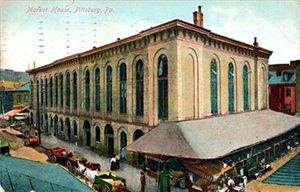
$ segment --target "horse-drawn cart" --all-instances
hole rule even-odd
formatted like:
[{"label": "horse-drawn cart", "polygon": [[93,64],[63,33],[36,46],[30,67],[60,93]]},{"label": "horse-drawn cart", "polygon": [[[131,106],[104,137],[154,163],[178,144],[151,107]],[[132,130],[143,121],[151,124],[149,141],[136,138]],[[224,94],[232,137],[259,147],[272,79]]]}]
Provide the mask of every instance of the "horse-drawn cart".
[{"label": "horse-drawn cart", "polygon": [[83,157],[77,157],[75,156],[75,152],[72,150],[71,149],[68,153],[65,147],[61,146],[56,146],[58,147],[53,147],[48,150],[47,154],[50,162],[53,163],[58,163],[64,166],[71,172],[75,174],[77,173],[78,163],[82,164],[87,168],[91,170],[96,170],[100,171],[101,169],[101,165],[98,163],[93,163],[88,161]]},{"label": "horse-drawn cart", "polygon": [[96,176],[94,181],[93,188],[94,189],[99,192],[127,192],[126,184],[126,180],[123,178],[111,173],[112,172],[102,172],[97,175]]},{"label": "horse-drawn cart", "polygon": [[33,135],[29,136],[25,136],[24,139],[24,145],[26,146],[33,145],[37,145],[39,142],[39,138],[37,136]]},{"label": "horse-drawn cart", "polygon": [[58,147],[53,147],[48,150],[47,154],[50,162],[53,163],[57,163],[61,164],[67,168],[70,172],[75,173],[76,173],[77,165],[77,161],[81,161],[82,162],[86,161],[85,159],[77,157],[75,157],[75,154],[73,150],[69,150],[71,151],[67,152],[66,148],[61,146],[56,146]]}]

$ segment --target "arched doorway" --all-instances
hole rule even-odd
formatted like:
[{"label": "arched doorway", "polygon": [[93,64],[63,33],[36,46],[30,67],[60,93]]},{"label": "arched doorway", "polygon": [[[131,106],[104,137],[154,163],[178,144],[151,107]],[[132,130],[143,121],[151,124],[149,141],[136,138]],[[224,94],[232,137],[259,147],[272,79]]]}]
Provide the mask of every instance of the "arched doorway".
[{"label": "arched doorway", "polygon": [[127,146],[127,135],[123,130],[120,135],[120,159],[124,161],[128,160],[127,159],[127,152],[125,150],[121,150],[126,146]]},{"label": "arched doorway", "polygon": [[61,117],[60,119],[60,139],[63,139],[64,141],[65,138],[64,125],[63,119]]},{"label": "arched doorway", "polygon": [[85,132],[85,142],[86,146],[91,146],[91,136],[90,127],[90,123],[87,121],[85,121],[83,127],[83,128]]},{"label": "arched doorway", "polygon": [[49,132],[48,123],[48,116],[49,115],[45,114],[45,132],[48,133]]},{"label": "arched doorway", "polygon": [[107,154],[111,156],[114,154],[114,138],[113,127],[112,129],[111,124],[110,126],[109,124],[105,126],[105,138],[107,146]]},{"label": "arched doorway", "polygon": [[31,111],[30,116],[30,125],[31,127],[34,123],[33,118],[33,113]]},{"label": "arched doorway", "polygon": [[67,118],[65,123],[66,129],[66,137],[67,135],[66,140],[69,140],[70,142],[71,138],[71,129],[70,122],[69,118]]},{"label": "arched doorway", "polygon": [[54,119],[54,136],[57,136],[58,134],[58,116],[55,116]]},{"label": "arched doorway", "polygon": [[[142,131],[139,129],[135,131],[133,135],[133,139],[134,141],[138,139],[139,138],[144,135],[143,131]],[[141,165],[144,163],[144,154],[142,153],[138,153],[138,157],[137,155],[138,160],[138,164]]]}]

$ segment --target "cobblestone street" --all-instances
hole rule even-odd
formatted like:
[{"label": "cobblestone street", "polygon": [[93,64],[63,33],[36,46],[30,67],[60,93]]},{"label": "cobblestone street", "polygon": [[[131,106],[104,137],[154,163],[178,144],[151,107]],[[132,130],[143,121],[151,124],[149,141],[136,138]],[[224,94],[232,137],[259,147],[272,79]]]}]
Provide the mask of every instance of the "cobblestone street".
[{"label": "cobblestone street", "polygon": [[[42,134],[41,145],[45,147],[45,148],[49,148],[61,145],[62,146],[66,147],[67,150],[74,150],[76,155],[81,155],[88,159],[88,160],[92,162],[96,162],[101,164],[101,171],[109,171],[110,169],[110,159],[109,157],[101,156],[90,150],[83,147],[76,146],[75,144],[70,143],[60,140],[53,136],[49,136]],[[120,169],[116,171],[111,171],[121,177],[125,178],[128,189],[133,192],[139,192],[141,187],[140,180],[140,172],[141,170],[125,163],[121,163]],[[154,178],[150,177],[146,174],[146,191],[149,192],[157,191],[158,187],[158,183],[156,182]],[[189,191],[187,189],[183,189],[171,187],[171,191],[174,192],[185,192]]]}]

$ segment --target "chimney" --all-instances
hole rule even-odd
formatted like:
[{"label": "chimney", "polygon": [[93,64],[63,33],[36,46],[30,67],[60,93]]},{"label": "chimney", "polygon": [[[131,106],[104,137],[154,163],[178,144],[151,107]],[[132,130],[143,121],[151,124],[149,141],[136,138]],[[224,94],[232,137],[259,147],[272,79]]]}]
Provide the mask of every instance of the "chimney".
[{"label": "chimney", "polygon": [[196,25],[200,27],[203,27],[203,13],[201,11],[201,6],[198,6],[198,11],[193,12],[193,15],[194,25]]},{"label": "chimney", "polygon": [[257,37],[254,37],[254,41],[253,45],[256,47],[260,46],[259,45],[257,41]]}]

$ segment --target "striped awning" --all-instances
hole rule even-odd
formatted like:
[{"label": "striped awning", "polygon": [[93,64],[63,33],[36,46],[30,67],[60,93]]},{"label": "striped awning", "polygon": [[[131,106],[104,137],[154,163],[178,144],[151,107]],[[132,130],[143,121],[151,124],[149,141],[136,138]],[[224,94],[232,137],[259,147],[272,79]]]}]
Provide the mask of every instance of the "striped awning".
[{"label": "striped awning", "polygon": [[5,112],[5,116],[7,116],[12,117],[30,107],[30,105],[27,105],[21,108],[15,109],[14,109],[6,113]]}]

